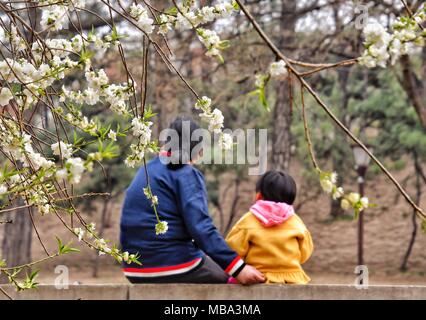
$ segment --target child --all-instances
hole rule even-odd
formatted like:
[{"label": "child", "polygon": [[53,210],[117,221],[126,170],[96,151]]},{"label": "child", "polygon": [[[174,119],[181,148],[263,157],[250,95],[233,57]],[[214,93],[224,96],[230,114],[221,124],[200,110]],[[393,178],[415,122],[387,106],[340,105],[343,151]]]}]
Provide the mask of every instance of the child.
[{"label": "child", "polygon": [[311,279],[306,275],[301,266],[311,256],[313,249],[313,242],[310,234],[300,217],[295,214],[292,205],[296,196],[296,183],[290,175],[277,171],[269,171],[260,178],[256,185],[256,203],[251,207],[249,212],[242,217],[232,229],[226,239],[230,247],[236,251],[242,259],[262,272],[266,278],[266,283],[307,284]]}]

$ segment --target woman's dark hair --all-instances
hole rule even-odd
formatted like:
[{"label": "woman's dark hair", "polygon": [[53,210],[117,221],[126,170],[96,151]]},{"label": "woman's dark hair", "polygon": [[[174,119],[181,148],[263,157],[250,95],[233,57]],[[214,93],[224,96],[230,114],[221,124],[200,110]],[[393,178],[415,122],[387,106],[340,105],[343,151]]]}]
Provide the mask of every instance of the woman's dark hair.
[{"label": "woman's dark hair", "polygon": [[[172,122],[167,130],[169,130],[168,134],[167,132],[166,146],[165,150],[168,154],[169,158],[168,168],[174,170],[178,169],[182,167],[190,161],[193,160],[193,152],[194,148],[202,142],[202,136],[194,141],[192,140],[194,131],[200,128],[199,124],[190,118],[186,117],[179,116]],[[172,139],[176,140],[176,137],[178,141],[173,141]]]},{"label": "woman's dark hair", "polygon": [[284,202],[290,205],[294,203],[296,197],[297,191],[296,183],[293,178],[289,175],[283,172],[273,170],[267,172],[260,177],[256,184],[256,192],[261,194],[264,200],[272,201],[277,202]]}]

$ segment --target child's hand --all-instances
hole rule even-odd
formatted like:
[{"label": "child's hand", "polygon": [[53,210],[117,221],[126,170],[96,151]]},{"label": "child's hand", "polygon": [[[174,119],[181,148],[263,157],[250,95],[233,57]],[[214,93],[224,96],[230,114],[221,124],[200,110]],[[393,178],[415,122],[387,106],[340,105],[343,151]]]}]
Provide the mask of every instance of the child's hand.
[{"label": "child's hand", "polygon": [[252,284],[261,283],[265,282],[265,278],[261,272],[260,272],[255,268],[249,265],[246,265],[237,276],[237,280],[242,284],[247,285]]}]

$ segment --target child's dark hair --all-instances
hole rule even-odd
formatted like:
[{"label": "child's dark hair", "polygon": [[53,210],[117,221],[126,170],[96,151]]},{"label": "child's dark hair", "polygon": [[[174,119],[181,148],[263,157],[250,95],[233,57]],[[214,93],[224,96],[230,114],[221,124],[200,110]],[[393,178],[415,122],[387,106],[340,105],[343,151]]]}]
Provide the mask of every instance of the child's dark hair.
[{"label": "child's dark hair", "polygon": [[[173,130],[178,136],[179,141],[164,151],[171,153],[170,154],[170,162],[167,167],[174,170],[178,169],[182,167],[187,163],[192,160],[192,154],[195,147],[202,141],[202,136],[197,140],[192,141],[192,135],[195,130],[200,129],[200,125],[189,117],[178,116],[169,126],[168,130]],[[188,141],[183,142],[184,136],[184,126],[187,126],[189,133]],[[165,142],[170,143],[171,139],[172,139],[170,134]]]},{"label": "child's dark hair", "polygon": [[256,184],[256,192],[262,195],[263,200],[278,202],[284,202],[290,205],[294,203],[296,197],[297,191],[297,187],[295,182],[293,178],[289,175],[285,173],[280,171],[273,170],[267,172],[260,177]]}]

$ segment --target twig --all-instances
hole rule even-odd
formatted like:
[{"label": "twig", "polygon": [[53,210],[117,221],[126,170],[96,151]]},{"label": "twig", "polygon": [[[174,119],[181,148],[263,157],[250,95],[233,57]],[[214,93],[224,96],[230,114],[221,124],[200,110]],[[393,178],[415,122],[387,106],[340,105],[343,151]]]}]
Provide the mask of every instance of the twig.
[{"label": "twig", "polygon": [[348,137],[365,151],[368,155],[379,167],[401,193],[409,204],[415,209],[417,213],[422,219],[426,219],[426,215],[422,209],[415,203],[404,189],[388,170],[360,140],[345,126],[322,100],[319,96],[317,92],[313,89],[293,66],[287,57],[280,51],[266,34],[248,10],[241,0],[236,0],[242,10],[256,31],[275,55],[286,62],[288,68],[292,71],[302,84],[321,107],[332,120]]},{"label": "twig", "polygon": [[[414,17],[413,13],[409,7],[405,0],[401,0],[402,4],[403,4],[405,9],[409,15],[411,19],[412,18]],[[419,27],[423,30],[424,30],[424,28],[421,24],[416,22]]]},{"label": "twig", "polygon": [[302,114],[305,136],[306,142],[307,140],[309,154],[314,167],[317,171],[320,170],[319,166],[316,159],[314,150],[309,129],[307,117],[305,107],[304,92],[304,88],[302,85],[300,91],[301,96]]},{"label": "twig", "polygon": [[4,289],[0,287],[0,292],[2,292],[9,300],[13,300],[13,299]]}]

